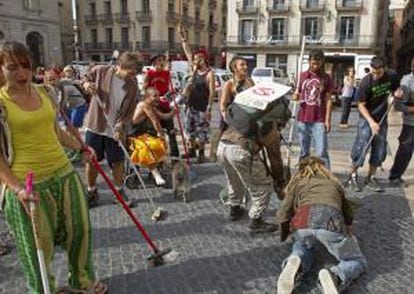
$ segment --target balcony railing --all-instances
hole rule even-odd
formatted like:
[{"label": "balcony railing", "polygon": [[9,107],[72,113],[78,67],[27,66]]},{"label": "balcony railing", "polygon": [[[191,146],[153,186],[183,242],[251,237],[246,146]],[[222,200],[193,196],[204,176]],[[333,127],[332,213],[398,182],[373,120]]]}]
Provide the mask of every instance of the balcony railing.
[{"label": "balcony railing", "polygon": [[166,14],[166,18],[168,23],[172,23],[174,24],[178,23],[179,18],[180,18],[179,14],[175,13],[176,12],[167,11]]},{"label": "balcony railing", "polygon": [[205,1],[203,0],[194,0],[196,6],[202,6],[203,2]]},{"label": "balcony railing", "polygon": [[120,51],[132,50],[132,43],[130,42],[115,42],[111,43],[99,42],[95,43],[91,42],[86,42],[88,43],[84,43],[85,49],[87,51],[105,51],[122,50]]},{"label": "balcony railing", "polygon": [[139,41],[135,43],[135,50],[146,50],[151,51],[162,52],[167,50],[180,52],[182,49],[181,44],[179,43],[164,41],[151,41],[145,42]]},{"label": "balcony railing", "polygon": [[342,12],[357,12],[362,11],[363,5],[362,0],[336,0],[336,7],[337,11]]},{"label": "balcony railing", "polygon": [[181,19],[182,23],[185,27],[189,27],[193,25],[194,23],[194,18],[191,17],[186,15],[183,15]]},{"label": "balcony railing", "polygon": [[205,26],[205,22],[203,20],[199,19],[195,19],[194,24],[194,29],[197,30],[202,30]]},{"label": "balcony railing", "polygon": [[325,10],[325,5],[324,0],[315,1],[309,0],[300,0],[300,8],[302,12],[321,12]]},{"label": "balcony railing", "polygon": [[115,15],[115,19],[118,23],[123,24],[127,24],[131,21],[130,19],[130,15],[131,14],[122,12],[120,13],[116,13]]},{"label": "balcony railing", "polygon": [[[227,36],[227,46],[261,47],[266,46],[271,47],[275,46],[282,47],[299,47],[301,43],[303,36],[295,35],[280,35],[274,36],[270,35],[248,36]],[[306,44],[311,47],[323,46],[324,47],[337,47],[342,48],[346,47],[361,48],[370,48],[375,45],[376,41],[375,37],[371,35],[356,35],[352,36],[325,35],[318,34],[306,37]]]},{"label": "balcony railing", "polygon": [[273,0],[269,0],[267,6],[267,11],[271,14],[288,14],[290,10],[290,7],[288,3],[284,3],[282,4],[277,2]]},{"label": "balcony railing", "polygon": [[100,14],[99,17],[100,22],[102,22],[104,24],[112,24],[113,22],[113,14],[111,13],[107,13],[103,14]]},{"label": "balcony railing", "polygon": [[152,12],[150,11],[136,11],[136,18],[138,22],[151,22],[152,20]]},{"label": "balcony railing", "polygon": [[218,28],[218,24],[216,23],[210,23],[209,26],[209,32],[216,32]]},{"label": "balcony railing", "polygon": [[246,4],[242,1],[237,2],[236,10],[238,14],[254,14],[258,12],[260,6],[256,0],[254,1],[250,1],[249,4],[245,5]]},{"label": "balcony railing", "polygon": [[217,8],[217,0],[209,0],[208,5],[210,10],[211,8],[212,10]]},{"label": "balcony railing", "polygon": [[84,20],[85,20],[85,24],[88,25],[93,25],[98,23],[98,15],[96,14],[92,14],[88,15],[85,15]]}]

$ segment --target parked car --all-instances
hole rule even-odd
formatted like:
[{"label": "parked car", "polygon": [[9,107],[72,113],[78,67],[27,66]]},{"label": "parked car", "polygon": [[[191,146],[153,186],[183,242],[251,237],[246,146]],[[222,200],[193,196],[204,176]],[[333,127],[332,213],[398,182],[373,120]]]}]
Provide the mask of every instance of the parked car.
[{"label": "parked car", "polygon": [[270,82],[281,83],[279,84],[289,85],[289,78],[284,74],[283,70],[270,67],[257,67],[253,69],[251,76],[255,84]]}]

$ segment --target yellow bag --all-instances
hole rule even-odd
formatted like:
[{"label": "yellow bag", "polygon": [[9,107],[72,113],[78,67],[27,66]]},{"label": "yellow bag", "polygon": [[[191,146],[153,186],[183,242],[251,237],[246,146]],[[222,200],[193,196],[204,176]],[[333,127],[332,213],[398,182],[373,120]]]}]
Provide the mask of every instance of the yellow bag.
[{"label": "yellow bag", "polygon": [[130,148],[132,152],[131,158],[132,162],[140,166],[147,167],[152,167],[165,160],[167,153],[167,146],[165,140],[161,138],[152,136],[148,134],[144,134],[137,137],[131,137],[130,139],[131,141]]}]

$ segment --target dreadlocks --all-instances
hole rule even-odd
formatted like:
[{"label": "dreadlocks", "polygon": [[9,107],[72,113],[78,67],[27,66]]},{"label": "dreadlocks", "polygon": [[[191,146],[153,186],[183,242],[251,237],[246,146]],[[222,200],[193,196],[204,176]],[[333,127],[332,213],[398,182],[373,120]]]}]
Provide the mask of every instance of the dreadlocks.
[{"label": "dreadlocks", "polygon": [[342,186],[340,180],[332,173],[326,168],[322,160],[317,157],[311,156],[303,159],[299,162],[299,167],[296,173],[289,182],[286,188],[288,190],[294,187],[298,180],[305,179],[309,179],[314,176],[319,175],[323,176],[324,178],[332,180],[336,182]]}]

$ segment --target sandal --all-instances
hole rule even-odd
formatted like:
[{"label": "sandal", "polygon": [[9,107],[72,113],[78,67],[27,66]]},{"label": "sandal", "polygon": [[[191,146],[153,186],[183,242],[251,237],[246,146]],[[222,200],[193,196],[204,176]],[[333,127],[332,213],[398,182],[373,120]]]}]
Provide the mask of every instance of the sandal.
[{"label": "sandal", "polygon": [[100,281],[95,281],[89,288],[84,290],[76,289],[73,288],[69,286],[65,286],[58,289],[56,293],[59,294],[104,294],[108,293],[108,286],[104,283]]}]

